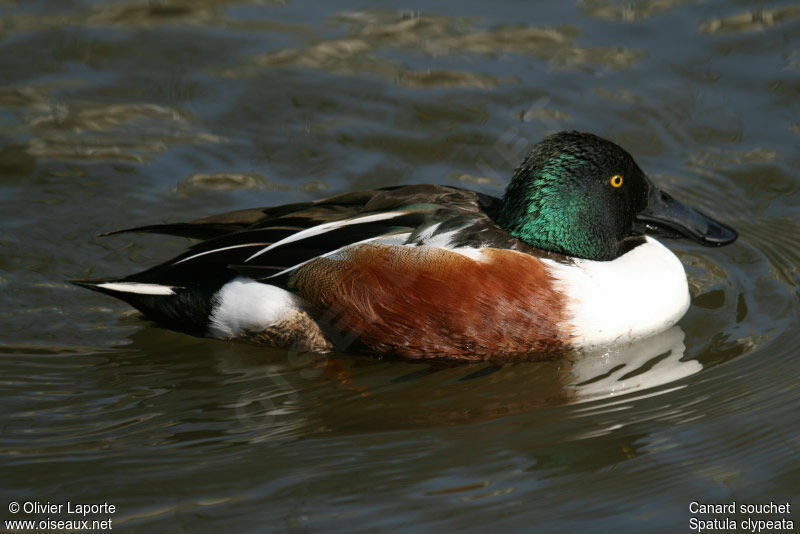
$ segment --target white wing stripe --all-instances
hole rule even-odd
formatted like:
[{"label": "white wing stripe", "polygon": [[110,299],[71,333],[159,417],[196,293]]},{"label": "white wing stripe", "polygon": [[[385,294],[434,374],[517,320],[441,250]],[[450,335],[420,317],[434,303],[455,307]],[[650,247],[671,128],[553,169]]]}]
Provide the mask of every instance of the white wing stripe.
[{"label": "white wing stripe", "polygon": [[240,248],[259,246],[264,246],[270,243],[261,242],[263,243],[251,243],[236,245],[205,251],[188,257],[174,263],[173,266],[193,259],[204,255],[231,249]]},{"label": "white wing stripe", "polygon": [[350,219],[321,224],[301,231],[291,235],[268,246],[252,255],[244,261],[247,262],[266,252],[284,244],[304,239],[330,231],[339,228],[351,225],[383,220],[399,217],[410,212],[407,211],[395,211],[376,214]]},{"label": "white wing stripe", "polygon": [[334,255],[339,252],[348,247],[370,242],[383,240],[388,244],[402,244],[411,234],[409,233],[404,233],[400,234],[395,234],[378,236],[349,244],[329,252],[309,259],[287,268],[275,274],[271,275],[267,278],[277,277],[293,270],[315,259],[323,257],[328,257]]}]

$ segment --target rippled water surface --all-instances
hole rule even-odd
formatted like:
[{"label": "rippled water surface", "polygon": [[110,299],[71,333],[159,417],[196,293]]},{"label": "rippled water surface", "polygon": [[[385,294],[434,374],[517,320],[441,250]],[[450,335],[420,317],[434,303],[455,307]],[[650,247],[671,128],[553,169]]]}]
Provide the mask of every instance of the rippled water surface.
[{"label": "rippled water surface", "polygon": [[[655,0],[396,2],[226,0],[0,1],[0,344],[2,519],[47,517],[6,511],[8,501],[113,502],[113,529],[136,532],[461,530],[602,531],[684,531],[690,528],[689,502],[788,502],[800,507],[800,363],[800,4],[790,2]],[[677,197],[740,230],[739,242],[718,250],[669,241],[688,270],[693,306],[676,328],[632,346],[523,364],[437,365],[338,354],[316,361],[260,347],[195,338],[156,328],[120,302],[70,286],[65,279],[133,273],[179,252],[187,240],[150,236],[96,236],[119,227],[190,219],[226,210],[309,200],[359,188],[412,183],[451,184],[499,195],[528,144],[561,129],[590,130],[625,146],[654,180]]]}]

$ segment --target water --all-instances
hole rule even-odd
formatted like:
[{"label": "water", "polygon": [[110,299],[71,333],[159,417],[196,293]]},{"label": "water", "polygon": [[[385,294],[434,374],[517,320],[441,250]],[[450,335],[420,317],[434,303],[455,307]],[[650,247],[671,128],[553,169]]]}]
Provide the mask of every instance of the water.
[{"label": "water", "polygon": [[[9,501],[111,502],[113,527],[128,532],[461,530],[608,531],[685,531],[692,516],[689,502],[800,502],[800,422],[798,399],[800,324],[800,154],[800,6],[791,2],[706,1],[462,2],[360,2],[198,1],[10,1],[0,2],[0,350],[3,519],[46,519],[46,514],[6,513]],[[592,131],[621,143],[664,190],[739,230],[740,241],[719,250],[670,241],[689,273],[693,305],[676,329],[622,350],[499,366],[411,363],[340,354],[314,362],[282,351],[184,336],[157,328],[119,302],[69,286],[66,279],[133,273],[179,252],[186,240],[153,236],[95,236],[126,226],[189,219],[228,210],[314,199],[359,188],[408,183],[442,183],[499,194],[527,145],[561,128]]]}]

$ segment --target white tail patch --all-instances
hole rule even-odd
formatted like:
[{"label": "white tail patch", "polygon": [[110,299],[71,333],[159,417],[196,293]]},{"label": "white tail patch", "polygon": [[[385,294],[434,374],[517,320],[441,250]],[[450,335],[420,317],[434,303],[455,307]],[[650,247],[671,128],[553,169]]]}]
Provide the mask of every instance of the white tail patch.
[{"label": "white tail patch", "polygon": [[174,291],[172,286],[168,286],[148,283],[126,282],[111,282],[98,284],[97,287],[119,292],[147,295],[173,295]]},{"label": "white tail patch", "polygon": [[398,217],[410,213],[407,211],[395,211],[391,212],[381,213],[350,219],[321,224],[295,233],[266,247],[247,258],[245,262],[249,261],[264,253],[284,244],[304,239],[346,226],[384,220]]},{"label": "white tail patch", "polygon": [[303,303],[302,299],[285,290],[268,284],[264,284],[245,277],[237,277],[223,286],[215,295],[215,305],[209,318],[209,332],[211,336],[224,339],[235,337],[250,332],[260,331],[276,324],[286,317],[290,312],[302,309]]}]

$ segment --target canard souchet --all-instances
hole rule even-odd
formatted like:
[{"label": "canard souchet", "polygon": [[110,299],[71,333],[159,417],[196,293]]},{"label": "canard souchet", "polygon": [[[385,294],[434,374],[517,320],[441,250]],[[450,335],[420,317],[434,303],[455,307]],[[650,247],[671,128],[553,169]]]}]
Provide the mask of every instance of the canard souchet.
[{"label": "canard souchet", "polygon": [[119,231],[169,234],[199,240],[179,256],[144,271],[124,277],[74,281],[79,285],[122,299],[162,325],[191,334],[226,339],[242,339],[300,351],[354,350],[412,358],[482,360],[534,353],[571,350],[627,342],[667,330],[686,313],[690,301],[686,275],[680,260],[656,238],[687,238],[710,247],[733,243],[736,231],[683,204],[655,186],[624,148],[590,133],[563,132],[547,137],[534,146],[516,169],[502,199],[460,188],[433,185],[408,185],[353,192],[318,201],[230,212],[183,223],[153,225]]}]

